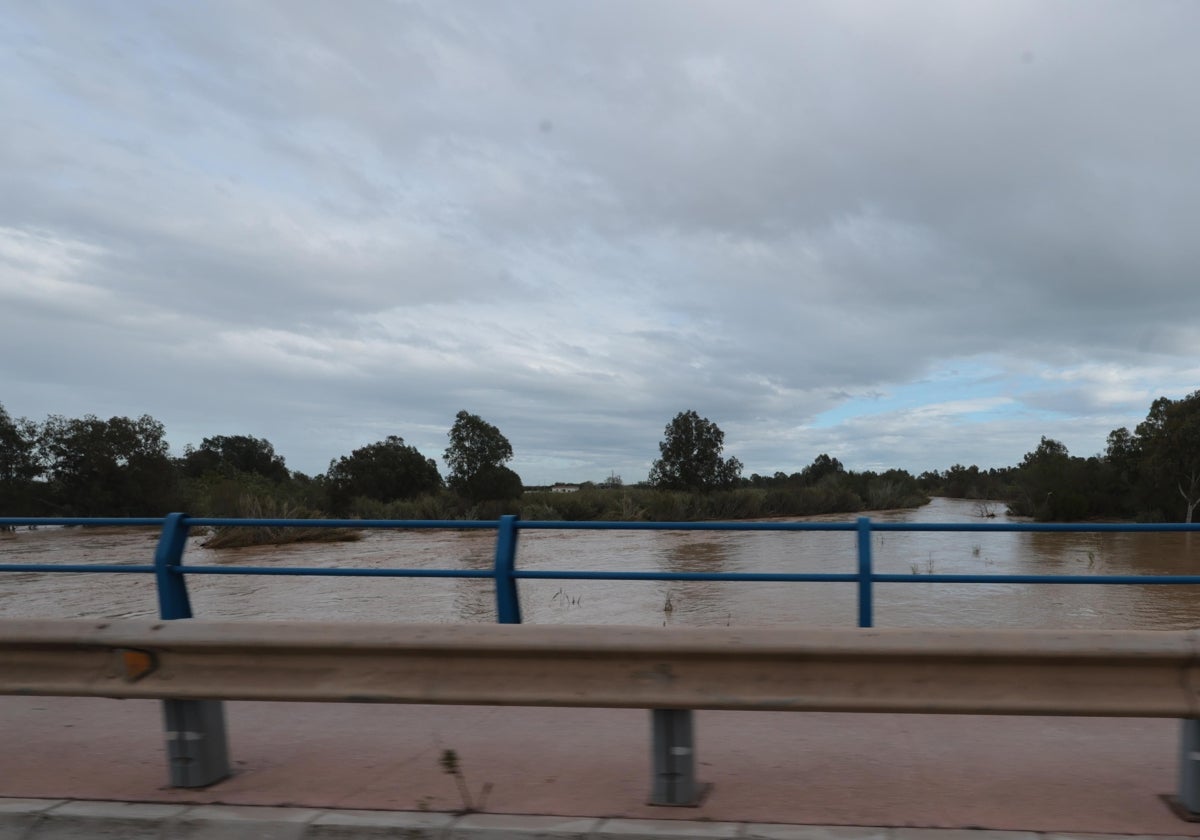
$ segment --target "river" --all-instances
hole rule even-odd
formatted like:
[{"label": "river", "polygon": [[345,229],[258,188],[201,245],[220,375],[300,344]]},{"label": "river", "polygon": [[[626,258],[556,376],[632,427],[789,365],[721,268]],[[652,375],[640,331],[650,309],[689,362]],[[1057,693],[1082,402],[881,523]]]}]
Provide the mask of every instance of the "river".
[{"label": "river", "polygon": [[[521,581],[523,620],[543,624],[855,626],[855,585],[839,583]],[[1107,629],[1178,629],[1200,627],[1200,587],[952,584],[914,583],[876,585],[875,626],[996,627]],[[1018,533],[893,532],[874,534],[875,570],[888,573],[1069,574],[1193,574],[1200,570],[1200,533]],[[854,572],[855,534],[848,532],[782,532],[528,531],[520,535],[519,569],[721,571]],[[196,575],[188,579],[195,615],[206,618],[434,622],[492,622],[495,618],[491,582],[465,579],[300,578]],[[190,537],[184,563],[212,565],[467,568],[486,570],[493,564],[494,531],[367,531],[360,542],[221,550],[204,549],[202,536]],[[156,617],[155,587],[151,575],[0,573],[0,617]],[[0,536],[0,563],[151,563],[157,536],[156,530],[46,528]],[[869,513],[875,521],[924,522],[981,522],[977,502],[937,498],[921,509]],[[994,522],[1009,521],[997,502]]]}]

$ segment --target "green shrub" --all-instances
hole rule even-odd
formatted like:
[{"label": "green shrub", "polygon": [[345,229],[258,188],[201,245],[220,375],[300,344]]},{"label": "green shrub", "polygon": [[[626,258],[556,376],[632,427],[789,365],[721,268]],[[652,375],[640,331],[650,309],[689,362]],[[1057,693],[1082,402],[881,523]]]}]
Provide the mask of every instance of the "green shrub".
[{"label": "green shrub", "polygon": [[563,517],[556,508],[541,501],[531,501],[527,495],[521,506],[520,515],[522,519],[540,521],[561,521]]}]

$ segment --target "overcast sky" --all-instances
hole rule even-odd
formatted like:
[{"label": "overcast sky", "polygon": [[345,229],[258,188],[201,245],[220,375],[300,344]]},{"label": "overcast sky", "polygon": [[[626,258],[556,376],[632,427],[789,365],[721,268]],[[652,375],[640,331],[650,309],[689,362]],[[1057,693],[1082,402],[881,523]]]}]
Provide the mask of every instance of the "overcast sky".
[{"label": "overcast sky", "polygon": [[164,423],[174,451],[218,433],[266,436],[293,469],[323,473],[330,460],[393,433],[438,458],[458,409],[495,423],[514,445],[514,467],[527,483],[645,477],[669,419],[690,408],[717,423],[747,473],[795,472],[826,451],[854,469],[1013,465],[1046,434],[1083,457],[1103,451],[1109,430],[1138,423],[1156,396],[1182,397],[1200,387],[1200,4],[1169,2],[503,2],[163,2],[69,2],[0,4],[0,402],[13,416],[152,415]]}]

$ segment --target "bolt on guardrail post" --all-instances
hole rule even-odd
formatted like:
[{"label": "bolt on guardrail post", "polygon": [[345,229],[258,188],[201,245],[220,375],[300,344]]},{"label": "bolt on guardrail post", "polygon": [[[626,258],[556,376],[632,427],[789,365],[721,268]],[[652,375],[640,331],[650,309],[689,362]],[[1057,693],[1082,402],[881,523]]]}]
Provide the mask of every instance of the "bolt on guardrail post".
[{"label": "bolt on guardrail post", "polygon": [[520,624],[522,620],[516,579],[514,575],[518,533],[516,524],[518,517],[514,515],[505,515],[500,517],[497,536],[494,571],[497,617],[497,623]]},{"label": "bolt on guardrail post", "polygon": [[858,627],[863,628],[873,627],[873,600],[872,541],[871,520],[866,517],[859,517],[857,522],[858,580]]},{"label": "bolt on guardrail post", "polygon": [[1193,821],[1200,819],[1200,719],[1183,719],[1181,723],[1179,757],[1179,783],[1177,796],[1168,800],[1174,809],[1184,818]]},{"label": "bolt on guardrail post", "polygon": [[[169,785],[173,787],[194,788],[208,786],[230,775],[230,771],[223,702],[215,700],[181,700],[170,699],[162,701],[169,770]],[[188,533],[187,516],[181,513],[172,513],[166,517],[155,554],[155,572],[161,619],[167,620],[189,619],[193,616],[183,571],[180,567]]]}]

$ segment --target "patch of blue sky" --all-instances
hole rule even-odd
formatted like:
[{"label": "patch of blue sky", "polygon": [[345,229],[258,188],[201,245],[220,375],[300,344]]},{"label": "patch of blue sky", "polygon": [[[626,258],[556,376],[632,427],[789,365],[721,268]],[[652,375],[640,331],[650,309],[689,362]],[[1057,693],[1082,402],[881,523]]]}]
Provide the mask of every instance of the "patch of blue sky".
[{"label": "patch of blue sky", "polygon": [[[886,386],[857,393],[849,393],[843,403],[817,416],[811,424],[812,429],[831,428],[851,419],[936,407],[940,405],[957,405],[956,412],[964,417],[991,418],[1028,416],[1030,408],[1021,404],[1016,395],[1029,390],[1038,382],[1037,377],[1009,372],[991,361],[959,360],[939,367],[921,379],[906,383]],[[968,407],[972,401],[978,402],[978,409]]]}]

